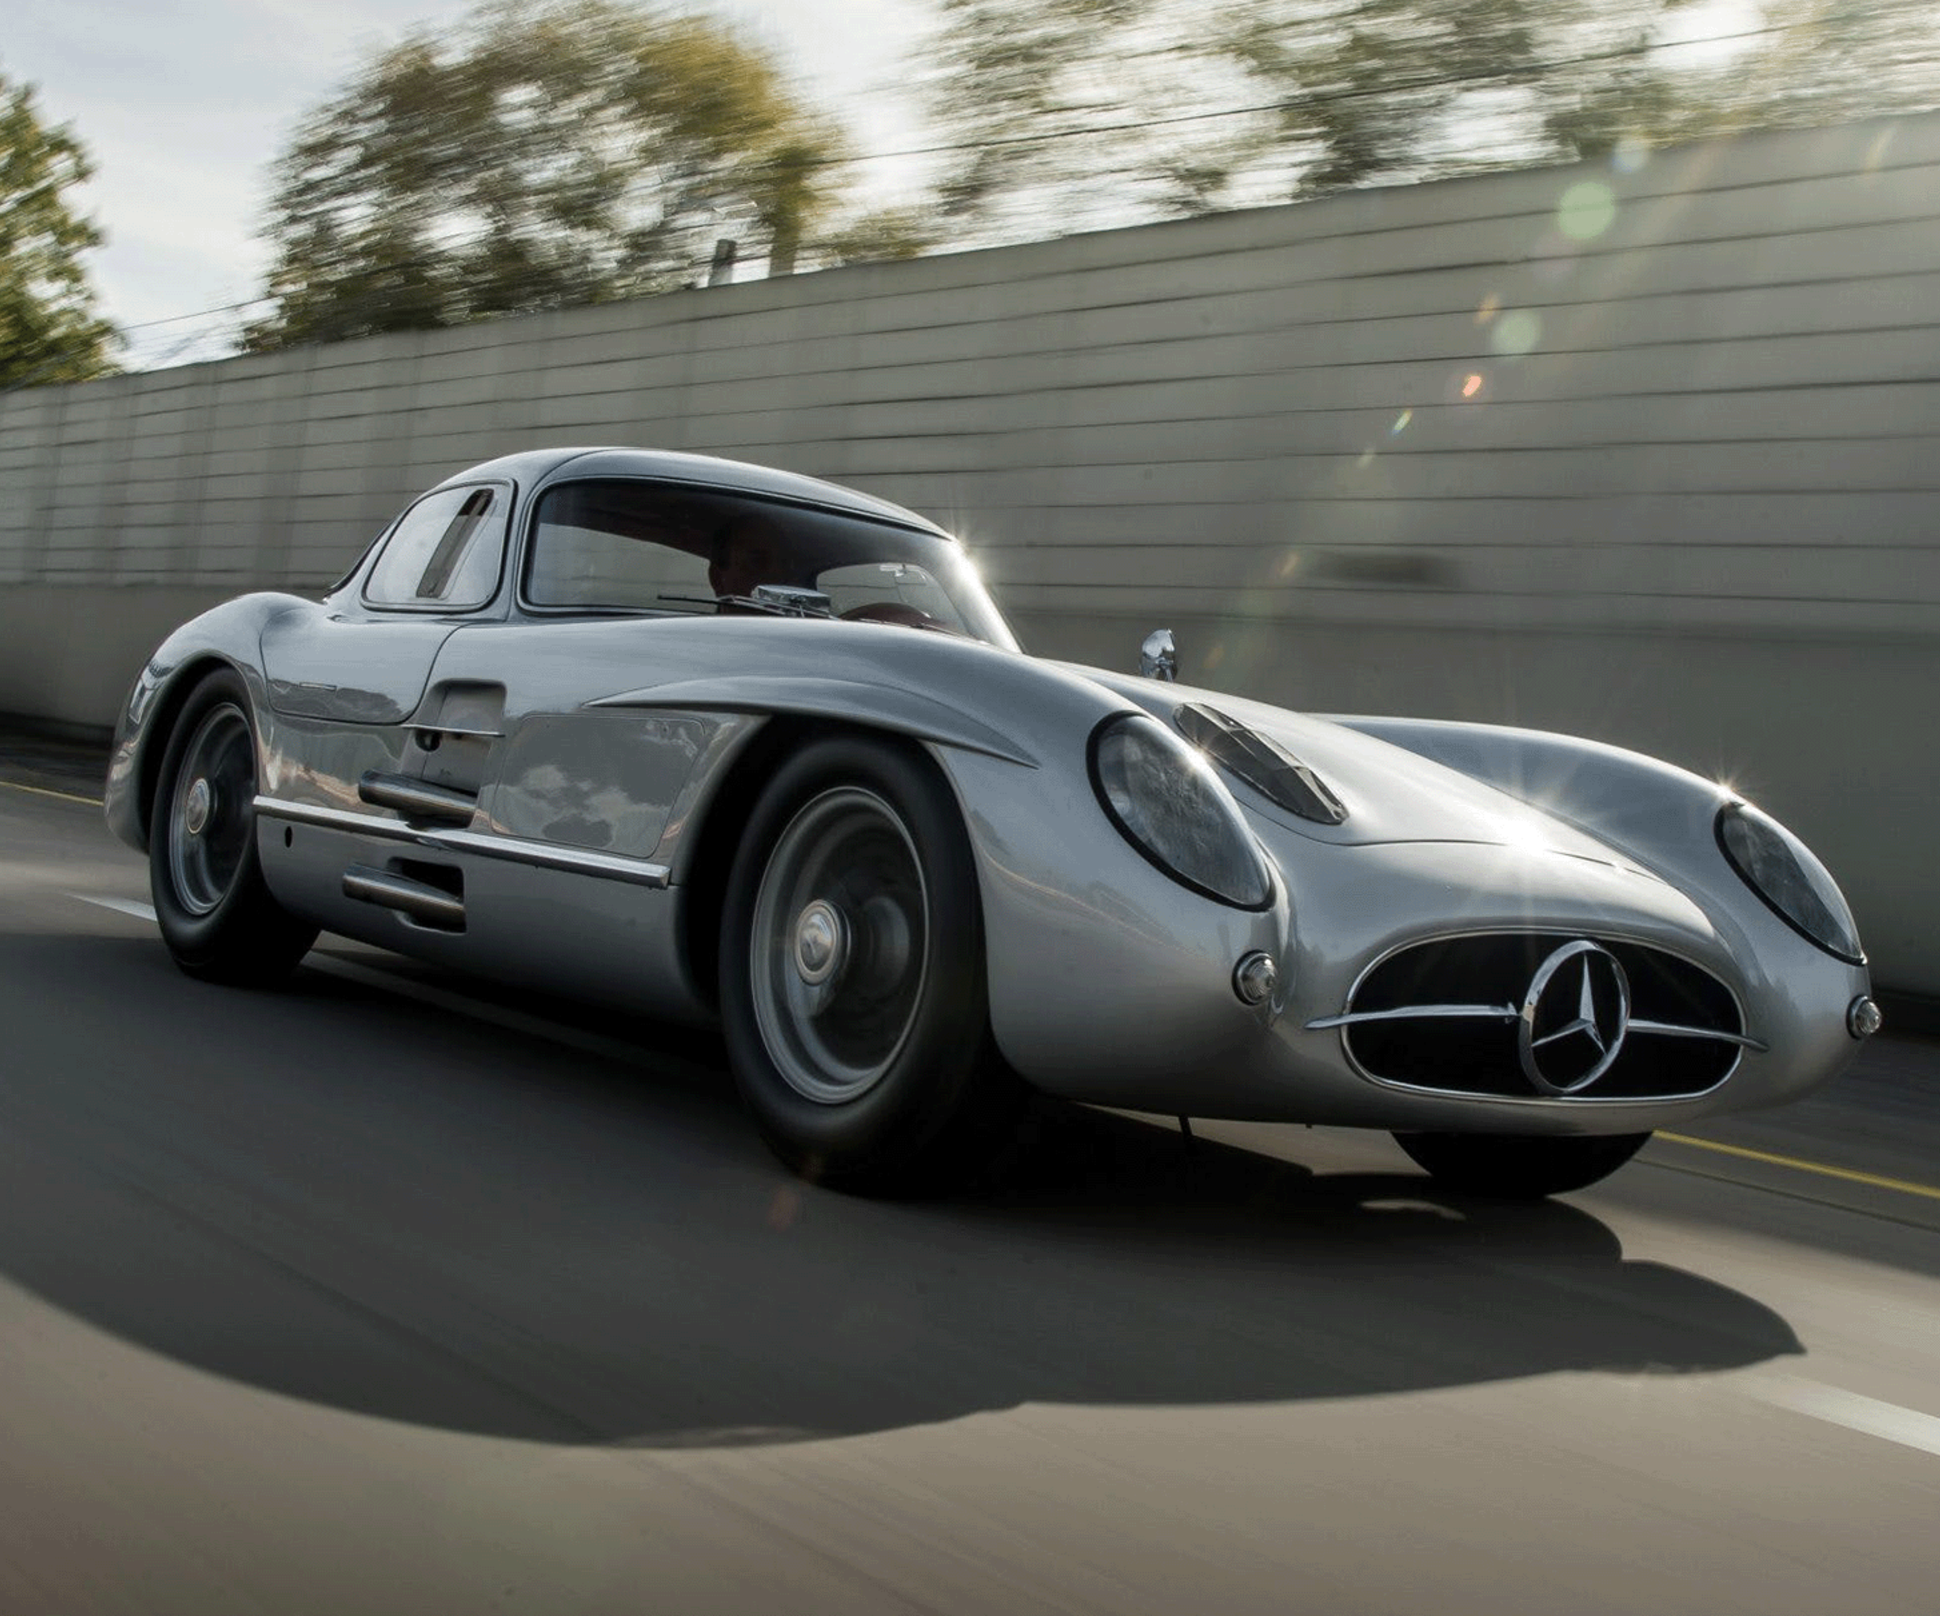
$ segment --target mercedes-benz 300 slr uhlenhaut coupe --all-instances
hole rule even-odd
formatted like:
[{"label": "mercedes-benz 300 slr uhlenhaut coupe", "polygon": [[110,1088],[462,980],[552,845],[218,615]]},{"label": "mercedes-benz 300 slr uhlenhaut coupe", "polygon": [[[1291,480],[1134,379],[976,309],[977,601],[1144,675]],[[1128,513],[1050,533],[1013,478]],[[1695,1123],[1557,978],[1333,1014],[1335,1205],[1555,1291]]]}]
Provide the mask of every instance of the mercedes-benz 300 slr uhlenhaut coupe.
[{"label": "mercedes-benz 300 slr uhlenhaut coupe", "polygon": [[801,1172],[856,1190],[920,1190],[987,1158],[1005,1139],[1028,1090],[1155,1113],[1384,1128],[1429,1172],[1464,1190],[1526,1197],[1582,1187],[1622,1164],[1656,1127],[1795,1098],[1840,1070],[1879,1020],[1852,917],[1826,869],[1793,835],[1725,787],[1641,755],[1563,736],[1465,723],[1312,716],[1171,683],[1167,635],[1148,640],[1149,678],[1023,656],[957,542],[930,522],[878,499],[800,476],[699,456],[594,448],[514,454],[450,478],[409,507],[322,601],[253,593],[196,617],[153,654],[122,713],[106,796],[111,827],[147,855],[165,945],[191,976],[253,984],[289,971],[323,929],[522,985],[721,1027],[737,1087],[768,1142]]}]

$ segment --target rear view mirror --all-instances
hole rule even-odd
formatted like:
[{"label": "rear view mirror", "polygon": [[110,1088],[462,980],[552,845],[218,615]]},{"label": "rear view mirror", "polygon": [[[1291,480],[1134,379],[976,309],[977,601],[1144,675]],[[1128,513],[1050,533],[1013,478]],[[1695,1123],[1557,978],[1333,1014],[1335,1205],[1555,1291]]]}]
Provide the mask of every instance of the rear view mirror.
[{"label": "rear view mirror", "polygon": [[1176,682],[1177,656],[1173,633],[1169,628],[1161,628],[1150,633],[1142,643],[1140,653],[1140,672],[1142,676],[1169,682]]}]

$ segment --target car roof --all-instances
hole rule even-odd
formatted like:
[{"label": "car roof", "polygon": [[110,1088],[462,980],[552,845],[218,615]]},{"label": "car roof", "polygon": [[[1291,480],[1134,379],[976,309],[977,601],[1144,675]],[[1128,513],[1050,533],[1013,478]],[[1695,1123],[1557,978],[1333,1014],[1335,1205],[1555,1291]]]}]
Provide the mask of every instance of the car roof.
[{"label": "car roof", "polygon": [[498,457],[446,479],[440,487],[498,477],[535,488],[562,479],[621,478],[658,479],[740,491],[772,498],[791,500],[885,521],[946,537],[946,531],[922,516],[875,496],[805,475],[726,458],[664,450],[594,446],[529,451]]}]

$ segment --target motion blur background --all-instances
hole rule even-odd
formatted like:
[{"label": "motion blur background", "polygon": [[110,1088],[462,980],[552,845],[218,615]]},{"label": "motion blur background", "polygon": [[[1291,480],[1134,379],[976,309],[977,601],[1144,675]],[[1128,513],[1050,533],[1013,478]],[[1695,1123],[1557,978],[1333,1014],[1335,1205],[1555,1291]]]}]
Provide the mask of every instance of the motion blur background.
[{"label": "motion blur background", "polygon": [[[771,462],[869,489],[937,518],[967,540],[1031,650],[1123,668],[1151,627],[1178,631],[1183,678],[1312,710],[1401,711],[1557,728],[1639,748],[1732,783],[1800,831],[1847,886],[1883,985],[1940,995],[1939,875],[1922,849],[1940,774],[1929,739],[1940,652],[1936,449],[1940,27],[1922,5],[1246,1],[1206,9],[1156,0],[853,0],[682,17],[596,3],[434,9],[424,27],[372,0],[353,69],[304,116],[262,104],[255,139],[193,159],[203,185],[175,200],[156,190],[176,122],[165,105],[117,136],[150,170],[133,260],[86,239],[87,80],[110,96],[112,6],[79,39],[68,9],[34,6],[7,59],[10,152],[69,141],[32,194],[67,190],[66,281],[10,248],[0,276],[0,713],[101,730],[152,644],[187,615],[244,588],[322,588],[421,487],[494,453],[551,443],[641,443]],[[218,68],[255,107],[274,73],[181,29],[121,43],[146,87]],[[239,198],[277,153],[251,247]],[[134,289],[165,280],[178,305],[143,304]],[[86,274],[112,262],[105,309]]]}]

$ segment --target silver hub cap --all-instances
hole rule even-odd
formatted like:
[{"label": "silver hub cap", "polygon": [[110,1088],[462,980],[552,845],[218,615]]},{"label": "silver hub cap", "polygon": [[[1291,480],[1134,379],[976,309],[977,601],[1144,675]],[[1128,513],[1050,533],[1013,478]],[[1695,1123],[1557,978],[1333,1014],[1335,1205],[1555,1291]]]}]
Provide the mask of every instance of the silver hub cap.
[{"label": "silver hub cap", "polygon": [[860,1098],[883,1080],[908,1040],[923,993],[927,967],[927,897],[913,840],[897,812],[879,796],[860,787],[844,786],[824,792],[805,804],[778,837],[757,893],[749,943],[750,984],[755,1021],[766,1052],[791,1089],[816,1103],[838,1105]]},{"label": "silver hub cap", "polygon": [[198,779],[191,786],[186,799],[184,811],[184,823],[189,836],[200,836],[209,823],[214,802],[213,790],[206,779]]},{"label": "silver hub cap", "polygon": [[164,834],[174,897],[187,912],[198,917],[212,913],[228,895],[241,873],[254,827],[255,762],[253,738],[246,718],[236,706],[225,702],[205,714],[185,749],[169,800]]},{"label": "silver hub cap", "polygon": [[821,986],[840,973],[847,956],[847,932],[841,914],[825,901],[817,899],[804,909],[796,925],[795,964],[802,981],[809,986]]}]

